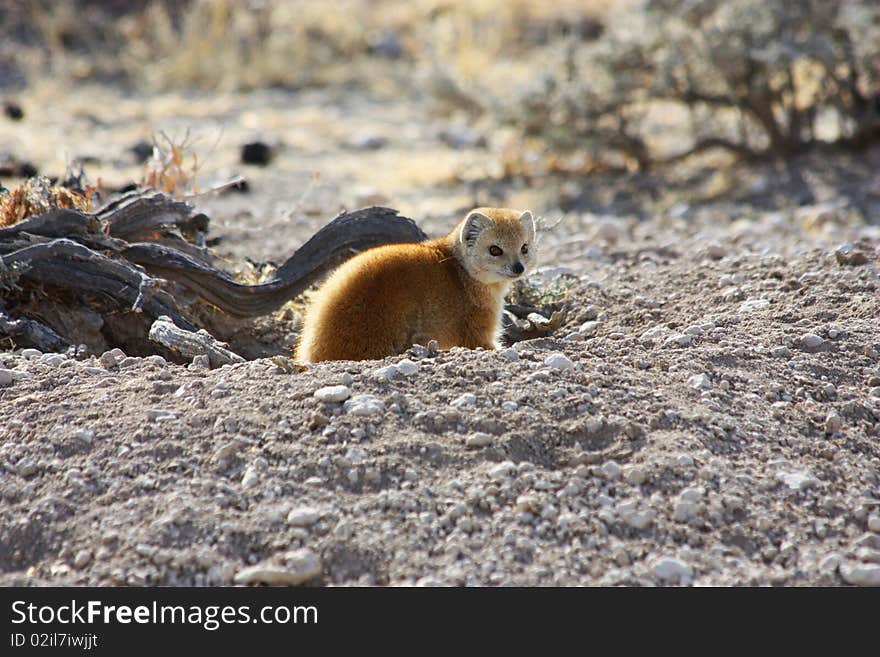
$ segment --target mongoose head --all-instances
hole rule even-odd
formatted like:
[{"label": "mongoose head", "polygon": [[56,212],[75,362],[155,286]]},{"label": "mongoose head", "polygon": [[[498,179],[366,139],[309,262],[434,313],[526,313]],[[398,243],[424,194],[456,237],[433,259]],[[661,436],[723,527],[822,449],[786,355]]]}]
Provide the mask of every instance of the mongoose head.
[{"label": "mongoose head", "polygon": [[473,278],[485,284],[509,282],[525,275],[533,265],[535,256],[535,224],[531,212],[502,208],[482,208],[471,210],[459,228],[459,239],[463,265]]}]

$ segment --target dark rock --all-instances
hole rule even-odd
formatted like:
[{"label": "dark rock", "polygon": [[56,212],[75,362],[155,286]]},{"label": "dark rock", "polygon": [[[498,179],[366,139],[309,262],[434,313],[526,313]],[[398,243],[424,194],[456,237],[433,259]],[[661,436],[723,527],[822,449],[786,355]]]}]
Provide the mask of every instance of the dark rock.
[{"label": "dark rock", "polygon": [[4,104],[4,114],[9,118],[16,121],[21,120],[24,116],[23,110],[19,104],[13,101],[6,101]]},{"label": "dark rock", "polygon": [[851,244],[847,243],[840,246],[835,250],[835,257],[839,265],[848,266],[859,266],[867,263],[868,259],[865,253],[857,249]]},{"label": "dark rock", "polygon": [[253,142],[243,145],[241,153],[241,162],[245,164],[251,164],[263,166],[267,165],[272,158],[272,151],[269,145],[263,142]]},{"label": "dark rock", "polygon": [[147,161],[152,156],[153,147],[151,143],[141,140],[128,149],[134,156],[137,163],[141,164]]}]

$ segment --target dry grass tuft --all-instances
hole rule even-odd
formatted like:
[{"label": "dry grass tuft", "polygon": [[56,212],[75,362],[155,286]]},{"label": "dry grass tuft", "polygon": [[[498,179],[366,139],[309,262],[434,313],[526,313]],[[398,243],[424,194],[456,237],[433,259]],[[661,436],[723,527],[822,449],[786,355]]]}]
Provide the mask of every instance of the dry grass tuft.
[{"label": "dry grass tuft", "polygon": [[82,193],[60,186],[52,185],[47,177],[37,176],[26,181],[19,186],[11,190],[4,190],[0,195],[0,227],[5,227],[13,225],[28,217],[41,214],[55,208],[70,208],[88,212],[91,208],[91,198],[98,187],[91,185],[86,185]]}]

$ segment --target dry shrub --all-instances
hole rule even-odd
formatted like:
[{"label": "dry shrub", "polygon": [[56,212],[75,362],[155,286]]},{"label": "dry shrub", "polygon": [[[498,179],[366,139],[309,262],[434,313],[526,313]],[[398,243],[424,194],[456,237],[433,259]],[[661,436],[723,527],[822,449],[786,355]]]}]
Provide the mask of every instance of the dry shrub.
[{"label": "dry shrub", "polygon": [[540,137],[552,151],[581,151],[593,158],[644,169],[658,161],[673,161],[710,149],[722,149],[744,157],[786,157],[822,143],[859,148],[880,139],[880,5],[874,0],[806,0],[796,3],[785,0],[645,0],[627,9],[611,13],[605,34],[592,44],[570,40],[547,55],[543,74],[535,78],[530,86],[497,106],[499,114],[527,135]]},{"label": "dry shrub", "polygon": [[197,194],[199,190],[196,178],[200,165],[189,130],[181,139],[173,139],[163,132],[153,136],[153,150],[151,158],[146,162],[146,171],[140,186],[153,188],[170,195]]},{"label": "dry shrub", "polygon": [[62,186],[53,185],[47,177],[38,176],[29,179],[19,186],[11,190],[3,190],[0,194],[0,227],[10,226],[28,217],[40,214],[56,208],[70,208],[88,212],[91,208],[91,199],[97,187],[87,184],[81,193]]}]

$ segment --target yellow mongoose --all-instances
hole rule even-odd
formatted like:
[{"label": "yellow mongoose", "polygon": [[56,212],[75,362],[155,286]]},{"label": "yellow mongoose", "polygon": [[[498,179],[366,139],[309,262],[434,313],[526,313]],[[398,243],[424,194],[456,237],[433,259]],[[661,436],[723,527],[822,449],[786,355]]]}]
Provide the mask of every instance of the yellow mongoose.
[{"label": "yellow mongoose", "polygon": [[500,335],[503,299],[511,282],[525,274],[533,263],[535,226],[532,214],[511,209],[482,207],[474,210],[447,236],[418,243],[386,245],[367,250],[341,265],[318,290],[307,312],[295,356],[302,361],[379,359],[404,352],[415,343],[426,345],[433,338],[442,350],[455,346],[496,349]]}]

